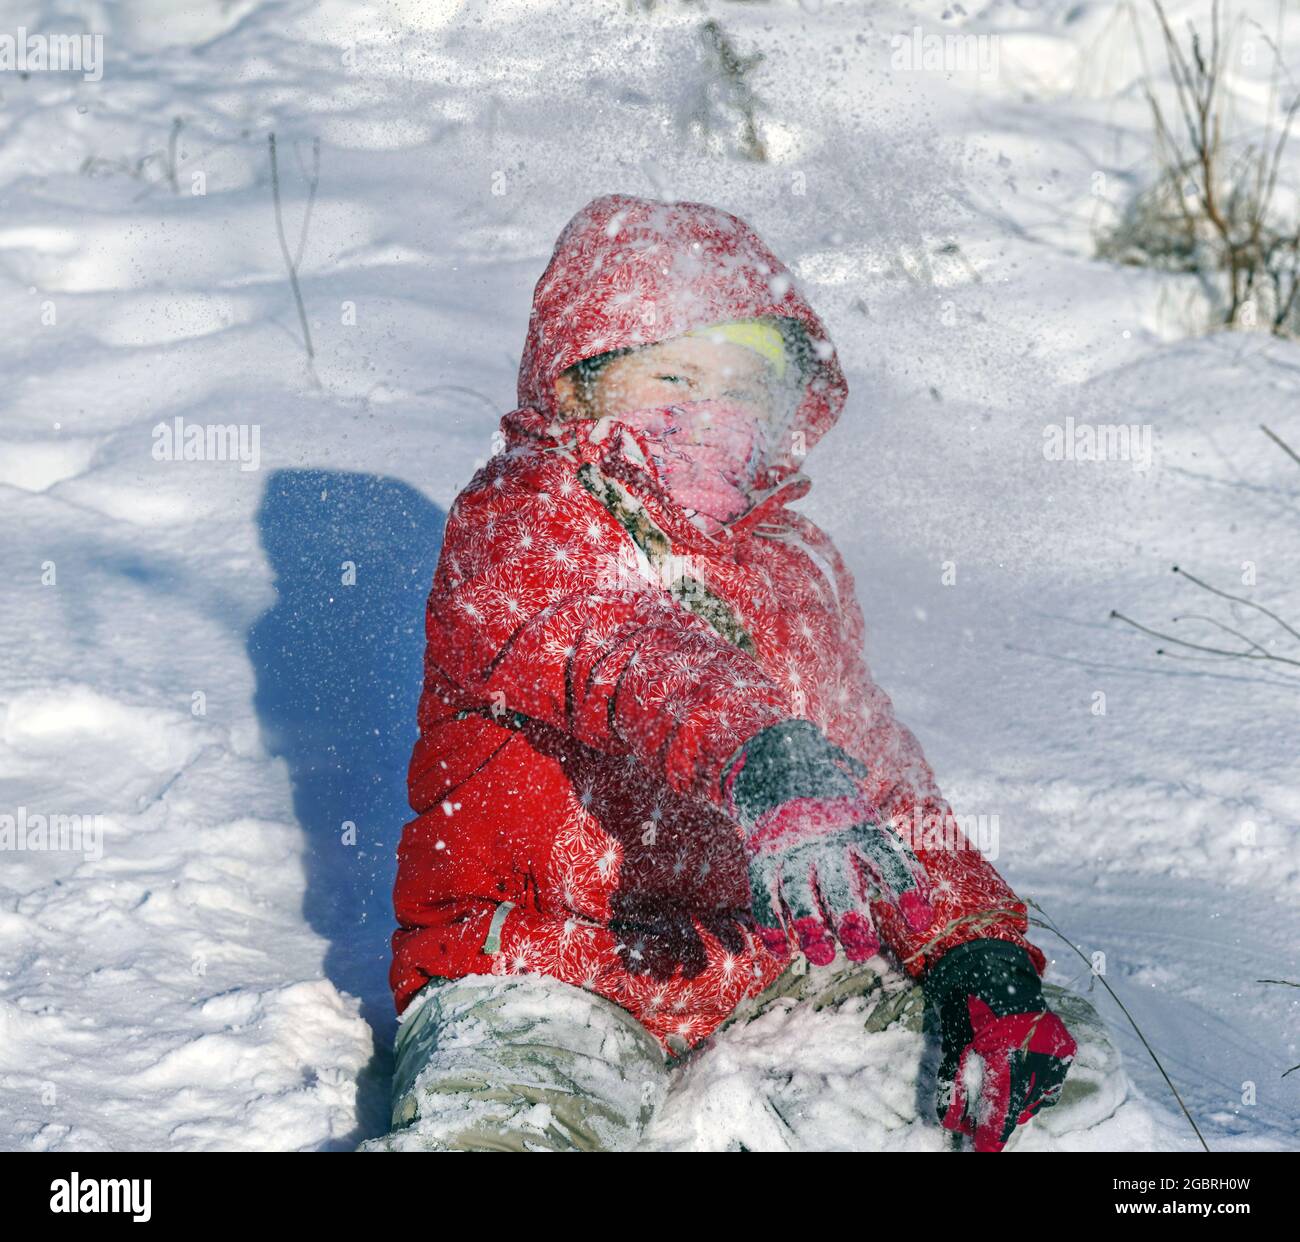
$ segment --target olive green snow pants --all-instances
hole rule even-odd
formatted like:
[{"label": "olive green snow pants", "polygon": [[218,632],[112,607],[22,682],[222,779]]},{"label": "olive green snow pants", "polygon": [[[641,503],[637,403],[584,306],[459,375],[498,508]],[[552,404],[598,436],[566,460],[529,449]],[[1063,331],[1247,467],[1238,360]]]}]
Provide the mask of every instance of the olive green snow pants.
[{"label": "olive green snow pants", "polygon": [[[522,1151],[614,1151],[632,1149],[667,1092],[670,1071],[702,1050],[671,1058],[631,1014],[601,996],[543,975],[472,975],[457,980],[434,980],[417,995],[404,1015],[397,1036],[391,1133],[363,1144],[359,1150]],[[749,1020],[783,998],[820,1008],[882,988],[881,975],[869,964],[843,963],[840,969],[810,973],[789,969],[762,994],[746,1000],[723,1025]],[[882,1029],[901,1016],[919,1031],[922,995],[914,985],[892,993],[873,1009],[867,1029]]]},{"label": "olive green snow pants", "polygon": [[[630,1013],[601,996],[543,975],[472,975],[461,979],[431,981],[404,1013],[397,1036],[391,1132],[362,1144],[359,1150],[512,1151],[622,1151],[637,1147],[681,1066],[708,1052],[712,1039],[681,1056],[666,1058],[661,1046]],[[838,1010],[843,1003],[861,997],[865,1032],[922,1031],[925,1005],[919,984],[893,971],[880,972],[881,958],[854,965],[841,957],[829,967],[809,970],[800,958],[759,996],[745,1000],[718,1030],[747,1022],[775,1007]],[[1050,1136],[1089,1128],[1112,1115],[1128,1094],[1128,1080],[1108,1030],[1085,996],[1045,983],[1044,994],[1081,1046],[1059,1103],[1034,1123]]]}]

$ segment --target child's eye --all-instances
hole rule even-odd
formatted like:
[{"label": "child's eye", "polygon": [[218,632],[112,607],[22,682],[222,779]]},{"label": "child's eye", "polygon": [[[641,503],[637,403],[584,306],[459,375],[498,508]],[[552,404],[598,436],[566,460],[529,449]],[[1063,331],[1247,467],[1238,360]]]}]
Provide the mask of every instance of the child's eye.
[{"label": "child's eye", "polygon": [[655,376],[656,380],[672,383],[676,383],[685,382],[684,377],[676,375],[666,374]]}]

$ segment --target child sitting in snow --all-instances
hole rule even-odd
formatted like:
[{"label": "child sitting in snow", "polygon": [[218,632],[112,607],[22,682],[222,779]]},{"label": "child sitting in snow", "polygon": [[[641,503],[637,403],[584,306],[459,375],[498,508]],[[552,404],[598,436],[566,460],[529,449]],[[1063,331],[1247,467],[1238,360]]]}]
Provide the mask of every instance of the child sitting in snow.
[{"label": "child sitting in snow", "polygon": [[956,828],[919,747],[863,664],[863,624],[849,574],[827,536],[789,506],[810,488],[798,464],[840,414],[847,386],[823,326],[778,260],[740,219],[708,206],[611,195],[594,200],[566,226],[535,292],[515,409],[502,420],[504,446],[453,503],[428,608],[426,676],[409,784],[414,811],[400,844],[391,980],[400,1014],[393,1134],[381,1145],[473,1150],[631,1148],[663,1097],[665,1070],[704,1045],[744,1002],[763,996],[796,969],[836,969],[887,952],[921,988],[942,1036],[937,1119],[982,1150],[1000,1150],[1016,1126],[1058,1098],[1076,1043],[1042,999],[1043,953],[1028,941],[1025,906]]}]

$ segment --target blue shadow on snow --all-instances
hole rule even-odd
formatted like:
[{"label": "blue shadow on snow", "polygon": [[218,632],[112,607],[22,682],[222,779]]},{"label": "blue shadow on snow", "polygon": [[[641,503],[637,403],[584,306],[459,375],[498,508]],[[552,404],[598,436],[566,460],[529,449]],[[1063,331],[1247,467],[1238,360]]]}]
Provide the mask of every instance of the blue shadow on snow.
[{"label": "blue shadow on snow", "polygon": [[[359,1131],[340,1146],[386,1129],[392,1040],[396,1022],[388,983],[395,853],[402,826],[411,818],[405,784],[423,675],[424,609],[441,543],[446,514],[413,488],[392,478],[336,471],[278,470],[269,477],[258,516],[261,542],[275,575],[278,600],[250,629],[246,645],[257,679],[255,703],[266,748],[288,762],[296,814],[306,836],[304,917],[328,943],[324,970],[336,987],[362,999],[362,1015],[375,1031],[377,1055],[360,1080]],[[344,585],[345,561],[355,564],[355,585]],[[355,844],[344,843],[348,824],[355,825]]]}]

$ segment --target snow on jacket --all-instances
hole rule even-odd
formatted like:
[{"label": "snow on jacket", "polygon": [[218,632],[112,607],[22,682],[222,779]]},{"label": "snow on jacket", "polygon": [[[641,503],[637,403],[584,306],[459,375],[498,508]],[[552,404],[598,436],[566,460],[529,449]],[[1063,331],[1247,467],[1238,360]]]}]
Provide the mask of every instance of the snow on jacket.
[{"label": "snow on jacket", "polygon": [[[430,977],[540,972],[602,994],[630,1011],[672,1053],[697,1045],[783,968],[742,922],[751,901],[739,829],[722,809],[718,787],[721,766],[756,730],[791,717],[807,718],[869,767],[868,798],[896,824],[953,823],[917,741],[899,721],[862,660],[864,628],[852,580],[828,537],[787,505],[809,490],[798,461],[839,416],[847,386],[823,326],[782,265],[741,219],[709,206],[611,195],[593,201],[569,222],[535,291],[515,410],[502,419],[503,446],[452,505],[427,610],[426,677],[408,783],[415,813],[400,842],[391,981],[399,1013]],[[773,451],[758,503],[711,538],[668,498],[642,440],[618,424],[557,420],[553,382],[570,364],[613,348],[653,343],[711,323],[758,316],[789,317],[803,324],[817,358],[784,448]],[[1027,948],[1041,974],[1046,958],[1026,940],[1026,909],[986,859],[958,834],[908,837],[934,885],[935,922],[918,934],[883,902],[872,903],[878,933],[906,971],[916,978],[947,949],[977,935],[1008,940]]]}]

